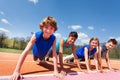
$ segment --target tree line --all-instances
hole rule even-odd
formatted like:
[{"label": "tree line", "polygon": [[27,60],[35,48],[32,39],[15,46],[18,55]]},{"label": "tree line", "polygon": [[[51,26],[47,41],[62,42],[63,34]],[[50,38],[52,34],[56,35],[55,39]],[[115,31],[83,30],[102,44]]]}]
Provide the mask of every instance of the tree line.
[{"label": "tree line", "polygon": [[26,37],[27,38],[22,37],[18,37],[8,38],[8,36],[3,32],[1,32],[0,35],[0,48],[5,48],[18,49],[23,50],[26,46],[30,39],[30,36]]},{"label": "tree line", "polygon": [[[31,37],[32,36],[29,36],[25,38],[21,37],[17,37],[9,38],[8,37],[4,32],[1,32],[0,35],[0,48],[5,48],[18,49],[23,50],[27,45]],[[120,59],[120,44],[118,44],[115,48],[110,51],[110,56],[109,54],[110,58],[119,59]],[[72,53],[71,49],[67,48],[69,49],[67,49],[63,52],[67,55],[71,54]],[[81,46],[80,45],[76,45],[76,48],[80,48]]]}]

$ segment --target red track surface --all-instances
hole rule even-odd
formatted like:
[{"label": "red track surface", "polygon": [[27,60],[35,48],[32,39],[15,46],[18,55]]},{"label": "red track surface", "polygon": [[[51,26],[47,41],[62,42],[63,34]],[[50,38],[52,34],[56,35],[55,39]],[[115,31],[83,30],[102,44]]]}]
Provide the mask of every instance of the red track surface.
[{"label": "red track surface", "polygon": [[[25,60],[23,65],[21,69],[21,74],[28,74],[26,75],[31,74],[29,75],[34,74],[49,74],[53,73],[53,65],[52,61],[50,62],[45,62],[47,63],[43,62],[45,63],[38,64],[38,62],[33,62],[33,60],[32,55],[28,55]],[[7,76],[12,75],[13,72],[16,66],[16,64],[19,58],[20,54],[9,53],[1,52],[0,53],[0,76]],[[66,71],[71,72],[78,72],[78,70],[77,65],[73,64],[64,64]],[[120,60],[111,60],[111,63],[113,64],[111,64],[114,69],[119,69],[120,71]],[[83,70],[86,70],[85,64],[83,62],[81,66]],[[107,65],[105,64],[103,60],[104,67],[105,66]],[[94,71],[94,68],[93,69]]]}]

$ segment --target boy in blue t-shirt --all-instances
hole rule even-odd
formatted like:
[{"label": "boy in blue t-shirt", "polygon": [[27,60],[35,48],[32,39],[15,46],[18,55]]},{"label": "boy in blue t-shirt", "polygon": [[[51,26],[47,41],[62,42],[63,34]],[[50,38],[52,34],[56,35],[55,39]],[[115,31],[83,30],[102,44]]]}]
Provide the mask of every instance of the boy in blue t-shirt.
[{"label": "boy in blue t-shirt", "polygon": [[102,66],[102,58],[100,57],[104,57],[105,59],[109,70],[113,70],[110,63],[109,54],[110,50],[111,50],[117,46],[117,40],[115,39],[109,39],[105,44],[100,47],[100,51],[98,55],[98,59],[99,65],[100,70],[103,71],[102,68],[103,64]]},{"label": "boy in blue t-shirt", "polygon": [[37,32],[34,34],[33,35],[31,39],[26,47],[22,53],[19,59],[13,74],[11,78],[13,80],[18,80],[19,77],[21,79],[22,78],[20,72],[21,67],[27,55],[33,46],[33,56],[37,58],[44,58],[46,55],[49,49],[52,47],[53,53],[54,69],[54,76],[55,74],[58,78],[60,75],[58,74],[57,61],[56,46],[55,47],[56,43],[56,38],[53,33],[57,30],[57,25],[56,21],[53,17],[49,16],[45,18],[42,22],[41,24],[40,22],[40,28],[42,31]]}]

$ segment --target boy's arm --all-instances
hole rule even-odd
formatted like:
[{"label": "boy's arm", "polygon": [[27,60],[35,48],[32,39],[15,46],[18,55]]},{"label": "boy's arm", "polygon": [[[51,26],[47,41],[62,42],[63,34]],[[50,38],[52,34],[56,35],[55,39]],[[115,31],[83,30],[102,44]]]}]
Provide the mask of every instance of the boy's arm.
[{"label": "boy's arm", "polygon": [[59,51],[59,60],[60,66],[62,70],[64,69],[63,66],[63,50],[64,40],[62,39],[60,40]]},{"label": "boy's arm", "polygon": [[90,70],[88,59],[88,49],[86,48],[84,48],[84,53],[85,51],[84,56],[85,54],[84,58],[85,56],[85,61],[88,73]]},{"label": "boy's arm", "polygon": [[63,77],[64,76],[67,74],[65,70],[64,71],[63,62],[63,50],[64,40],[62,39],[60,40],[59,53],[59,61],[61,70],[60,73]]},{"label": "boy's arm", "polygon": [[76,48],[73,44],[72,48],[72,52],[74,56],[75,62],[76,62],[79,69],[81,72],[81,69],[79,61],[75,51]]},{"label": "boy's arm", "polygon": [[54,73],[57,77],[58,73],[57,61],[58,62],[56,51],[56,40],[55,40],[52,47],[53,55],[54,68]]},{"label": "boy's arm", "polygon": [[18,62],[17,63],[16,67],[13,74],[11,78],[11,80],[18,80],[18,79],[20,76],[20,70],[23,63],[28,53],[32,47],[36,40],[35,36],[34,34],[26,47],[19,58]]},{"label": "boy's arm", "polygon": [[112,70],[109,57],[109,51],[107,51],[107,53],[105,55],[105,59],[109,69]]}]

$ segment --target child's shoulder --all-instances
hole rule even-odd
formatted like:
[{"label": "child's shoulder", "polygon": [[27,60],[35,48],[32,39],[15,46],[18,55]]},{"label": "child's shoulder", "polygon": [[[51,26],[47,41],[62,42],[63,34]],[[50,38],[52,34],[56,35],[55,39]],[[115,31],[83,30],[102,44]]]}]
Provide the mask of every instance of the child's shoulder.
[{"label": "child's shoulder", "polygon": [[38,31],[34,33],[36,34],[34,35],[39,35],[44,33],[42,31]]},{"label": "child's shoulder", "polygon": [[56,39],[56,37],[53,33],[51,36],[52,39]]},{"label": "child's shoulder", "polygon": [[64,40],[65,43],[67,40],[67,38],[65,37],[61,38]]},{"label": "child's shoulder", "polygon": [[89,50],[90,49],[90,45],[85,45],[81,48]]},{"label": "child's shoulder", "polygon": [[85,45],[82,47],[86,48],[90,48],[90,45]]},{"label": "child's shoulder", "polygon": [[37,31],[39,32],[35,32],[35,36],[37,39],[42,36],[43,32],[41,31]]},{"label": "child's shoulder", "polygon": [[67,38],[63,38],[65,37],[61,38],[60,37],[60,41],[66,42],[67,40]]}]

